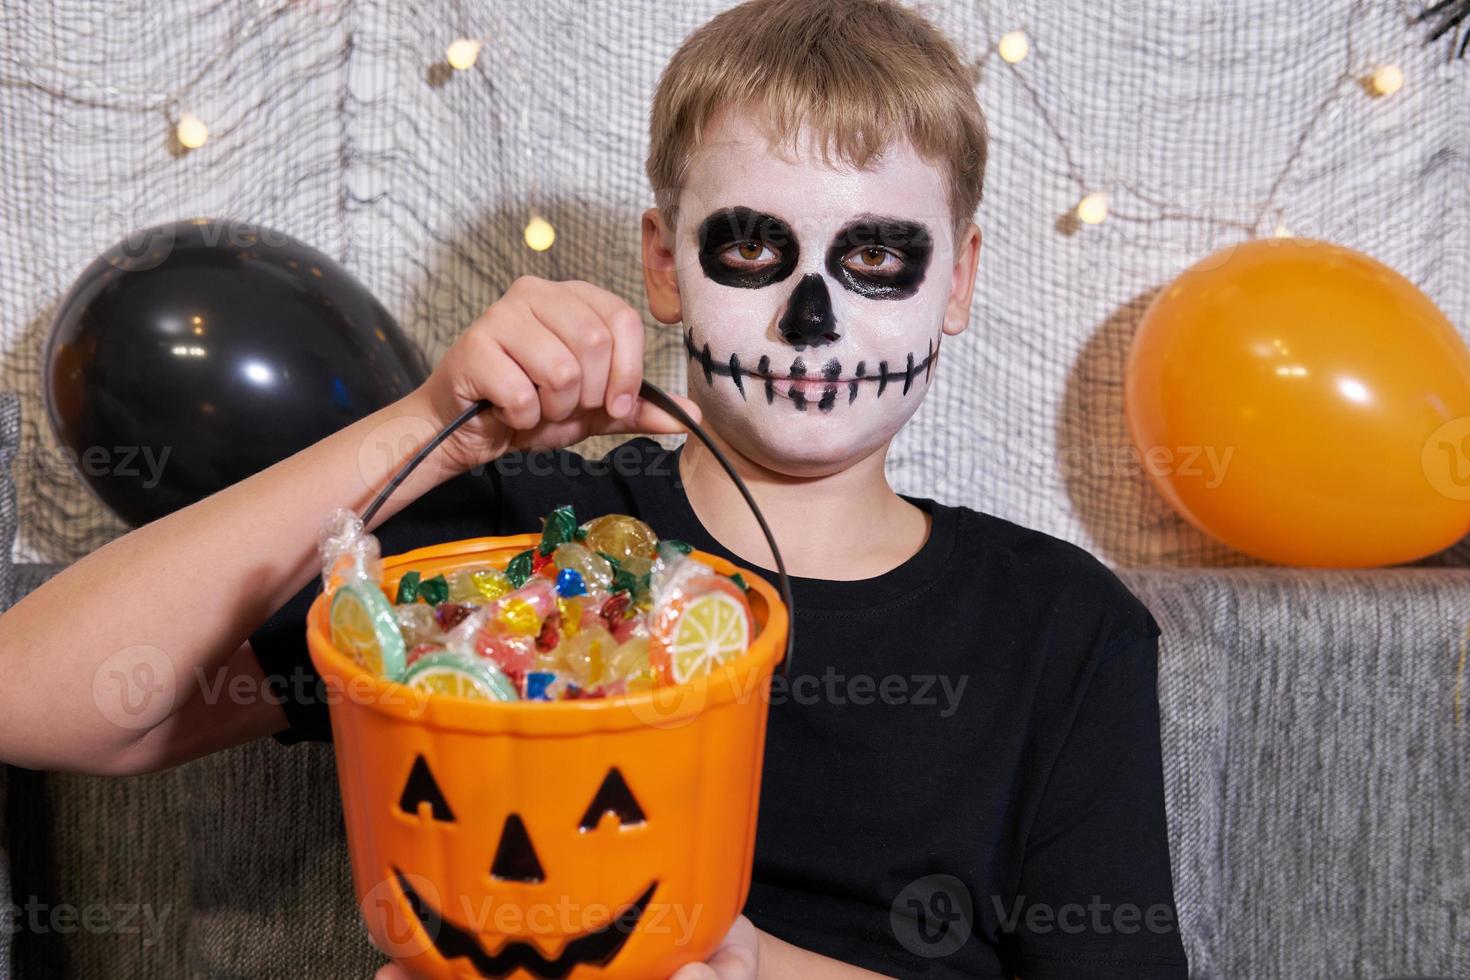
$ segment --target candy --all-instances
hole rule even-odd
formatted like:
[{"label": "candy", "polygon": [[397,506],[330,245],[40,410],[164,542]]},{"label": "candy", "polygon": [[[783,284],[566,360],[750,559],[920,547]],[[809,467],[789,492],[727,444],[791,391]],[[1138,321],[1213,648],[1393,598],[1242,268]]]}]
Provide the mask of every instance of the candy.
[{"label": "candy", "polygon": [[717,665],[743,653],[748,647],[752,630],[752,617],[744,591],[727,577],[713,572],[691,559],[684,558],[693,568],[679,568],[660,583],[650,624],[650,664],[662,683],[681,683],[708,673]]},{"label": "candy", "polygon": [[433,616],[439,627],[445,631],[449,631],[465,619],[476,606],[470,604],[445,601],[433,608]]},{"label": "candy", "polygon": [[354,579],[340,584],[334,593],[329,616],[332,644],[360,666],[381,675],[395,676],[403,670],[406,662],[405,644],[397,625],[395,614],[377,582],[365,579]]},{"label": "candy", "polygon": [[586,594],[587,590],[585,583],[581,574],[574,569],[566,568],[559,571],[555,580],[558,595],[564,597],[573,597]]},{"label": "candy", "polygon": [[362,666],[430,693],[484,700],[567,700],[632,695],[700,676],[747,650],[754,625],[743,579],[720,574],[692,556],[688,543],[657,538],[647,524],[627,514],[609,514],[579,526],[569,505],[548,514],[539,540],[510,559],[504,570],[486,563],[472,564],[424,578],[424,569],[408,569],[396,580],[396,605],[383,594],[375,539],[341,513],[323,534],[323,575],[337,591],[329,611],[333,643]]},{"label": "candy", "polygon": [[528,700],[537,700],[548,701],[553,700],[551,688],[557,677],[555,671],[530,671],[526,676],[524,697]]},{"label": "candy", "polygon": [[412,603],[417,599],[421,576],[418,571],[411,570],[404,573],[400,579],[396,595],[395,602],[399,604]]},{"label": "candy", "polygon": [[576,636],[569,639],[559,648],[563,665],[571,680],[580,687],[589,688],[600,684],[606,676],[606,662],[619,644],[610,631],[600,626],[590,626],[580,631]]},{"label": "candy", "polygon": [[582,526],[585,533],[582,543],[591,551],[604,553],[620,561],[637,555],[650,559],[655,558],[658,539],[652,528],[642,521],[625,514],[608,514],[597,518]]},{"label": "candy", "polygon": [[523,675],[535,665],[537,651],[533,638],[508,632],[488,626],[477,633],[474,640],[474,652],[480,656],[494,662],[508,675],[514,678]]},{"label": "candy", "polygon": [[512,595],[503,600],[497,609],[496,620],[513,632],[528,636],[538,634],[541,628],[541,619],[532,604],[523,598]]},{"label": "candy", "polygon": [[440,574],[428,579],[421,580],[418,586],[418,597],[431,605],[437,605],[447,600],[449,591],[447,582],[444,575]]},{"label": "candy", "polygon": [[403,682],[411,687],[435,694],[480,700],[509,701],[518,700],[517,688],[493,662],[455,652],[440,652],[424,656],[405,672]]},{"label": "candy", "polygon": [[614,576],[614,568],[606,558],[593,552],[582,544],[572,542],[559,545],[551,557],[558,569],[575,571],[587,591],[609,590]]},{"label": "candy", "polygon": [[394,611],[396,622],[406,644],[412,646],[427,642],[444,642],[444,631],[435,614],[435,608],[414,600],[394,606]]},{"label": "candy", "polygon": [[472,583],[481,596],[487,600],[495,600],[513,591],[514,587],[506,574],[496,569],[473,571],[470,576]]}]

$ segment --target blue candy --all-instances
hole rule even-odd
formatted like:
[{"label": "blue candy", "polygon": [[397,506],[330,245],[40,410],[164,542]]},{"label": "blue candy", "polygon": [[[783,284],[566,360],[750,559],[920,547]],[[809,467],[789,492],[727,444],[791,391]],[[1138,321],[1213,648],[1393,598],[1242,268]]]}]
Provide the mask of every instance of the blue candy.
[{"label": "blue candy", "polygon": [[556,591],[559,596],[566,598],[587,594],[587,589],[581,573],[574,569],[568,568],[561,570],[557,575],[555,582]]},{"label": "blue candy", "polygon": [[549,671],[529,671],[525,676],[526,691],[525,696],[527,700],[539,700],[548,701],[552,700],[549,688],[556,678],[555,672]]}]

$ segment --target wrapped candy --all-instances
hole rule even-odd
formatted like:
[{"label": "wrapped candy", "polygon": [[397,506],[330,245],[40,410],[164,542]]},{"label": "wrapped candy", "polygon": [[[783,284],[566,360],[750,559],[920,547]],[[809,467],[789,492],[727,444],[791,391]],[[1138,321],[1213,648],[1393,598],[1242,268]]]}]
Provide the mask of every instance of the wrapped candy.
[{"label": "wrapped candy", "polygon": [[399,577],[394,604],[383,594],[377,542],[350,510],[333,512],[319,537],[324,580],[341,594],[333,603],[333,642],[364,666],[431,693],[492,700],[558,700],[631,694],[701,676],[747,649],[754,623],[740,577],[725,576],[690,556],[687,543],[657,537],[647,524],[627,514],[608,514],[579,526],[569,504],[548,513],[539,542],[513,557],[504,569],[482,563],[428,576],[410,568]]}]

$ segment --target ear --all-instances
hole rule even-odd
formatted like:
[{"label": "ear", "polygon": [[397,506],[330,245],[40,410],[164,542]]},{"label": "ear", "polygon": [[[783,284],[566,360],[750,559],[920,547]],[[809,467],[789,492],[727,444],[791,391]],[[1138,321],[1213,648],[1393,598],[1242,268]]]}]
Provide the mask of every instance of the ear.
[{"label": "ear", "polygon": [[677,282],[673,231],[668,226],[661,211],[655,206],[644,211],[641,226],[644,281],[650,311],[656,320],[665,324],[674,324],[683,320]]},{"label": "ear", "polygon": [[945,333],[952,336],[961,333],[967,327],[970,317],[971,301],[978,263],[978,256],[981,243],[981,233],[977,225],[972,221],[967,224],[956,243],[955,262],[952,272],[951,292],[945,315],[943,329]]}]

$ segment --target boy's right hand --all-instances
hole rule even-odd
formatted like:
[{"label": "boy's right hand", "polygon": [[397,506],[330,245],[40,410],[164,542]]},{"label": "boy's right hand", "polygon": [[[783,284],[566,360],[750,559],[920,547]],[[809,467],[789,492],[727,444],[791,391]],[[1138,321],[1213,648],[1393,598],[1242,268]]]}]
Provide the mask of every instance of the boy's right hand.
[{"label": "boy's right hand", "polygon": [[[444,427],[479,398],[488,399],[494,407],[471,418],[440,447],[449,465],[464,471],[514,450],[559,448],[602,433],[684,433],[686,429],[668,414],[638,397],[643,374],[644,331],[642,318],[634,308],[614,294],[584,281],[552,281],[523,275],[457,339],[415,395],[426,400],[436,429]],[[672,396],[697,421],[701,420],[698,408],[688,397]]]}]

